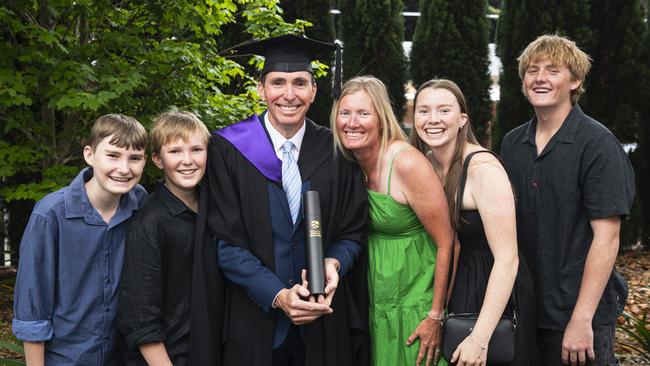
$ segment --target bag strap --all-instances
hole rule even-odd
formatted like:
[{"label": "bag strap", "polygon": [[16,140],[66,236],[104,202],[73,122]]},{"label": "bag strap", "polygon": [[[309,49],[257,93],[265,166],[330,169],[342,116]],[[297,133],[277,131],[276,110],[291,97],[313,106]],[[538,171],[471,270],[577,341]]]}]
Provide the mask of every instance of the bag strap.
[{"label": "bag strap", "polygon": [[[501,158],[495,153],[489,150],[479,150],[469,153],[466,157],[463,164],[459,187],[457,194],[456,201],[459,208],[462,203],[462,199],[466,183],[469,162],[473,156],[479,153],[489,153],[496,157],[501,164],[505,167],[505,166]],[[450,298],[450,294],[454,292],[451,284],[452,278],[455,273],[455,262],[453,253],[452,252],[451,261],[450,272],[448,276],[448,286],[447,296],[445,304],[445,308],[448,309],[448,305]],[[516,278],[507,304],[511,306],[513,314],[513,322],[516,326],[516,311],[517,307],[516,296]],[[454,243],[459,240],[456,233]],[[454,288],[455,286],[455,278],[454,280]]]}]

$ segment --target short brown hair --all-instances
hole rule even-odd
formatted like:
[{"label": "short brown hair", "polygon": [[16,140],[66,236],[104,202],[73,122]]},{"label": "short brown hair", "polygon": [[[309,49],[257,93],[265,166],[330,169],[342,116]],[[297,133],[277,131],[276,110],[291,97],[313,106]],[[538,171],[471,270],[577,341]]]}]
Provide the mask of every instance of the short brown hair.
[{"label": "short brown hair", "polygon": [[190,112],[182,111],[172,111],[160,114],[156,119],[153,127],[151,131],[151,144],[153,153],[159,154],[163,145],[180,139],[188,141],[190,133],[198,132],[202,137],[204,141],[207,145],[210,135],[209,131],[205,125],[197,116]]},{"label": "short brown hair", "polygon": [[574,104],[578,101],[581,94],[585,92],[584,85],[584,81],[591,67],[591,59],[586,53],[579,49],[575,42],[565,37],[557,35],[546,34],[539,37],[527,46],[517,59],[519,63],[518,68],[520,79],[523,81],[526,70],[531,63],[545,59],[547,59],[558,64],[566,65],[571,73],[572,81],[580,81],[580,86],[571,92],[571,103]]},{"label": "short brown hair", "polygon": [[101,141],[110,136],[109,144],[124,148],[131,148],[135,150],[145,150],[147,146],[147,133],[145,129],[135,118],[120,114],[107,114],[98,118],[93,125],[88,140],[88,144],[94,151]]}]

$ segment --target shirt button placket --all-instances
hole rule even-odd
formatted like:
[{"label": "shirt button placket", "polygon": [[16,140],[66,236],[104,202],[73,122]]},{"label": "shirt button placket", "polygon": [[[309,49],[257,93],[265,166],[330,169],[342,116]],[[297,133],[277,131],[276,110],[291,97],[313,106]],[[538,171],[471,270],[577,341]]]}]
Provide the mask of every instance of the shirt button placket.
[{"label": "shirt button placket", "polygon": [[540,197],[539,194],[539,184],[538,169],[539,159],[533,160],[530,177],[530,183],[532,187],[532,191],[530,195],[531,200],[531,212],[534,217],[537,211]]},{"label": "shirt button placket", "polygon": [[104,244],[105,261],[104,272],[103,274],[105,279],[104,284],[104,293],[102,305],[104,307],[104,311],[106,315],[102,317],[103,321],[103,325],[102,329],[103,333],[103,338],[106,343],[102,346],[105,350],[108,345],[108,341],[110,337],[109,333],[110,331],[109,320],[111,291],[110,290],[110,276],[111,268],[110,253],[111,231],[107,226]]}]

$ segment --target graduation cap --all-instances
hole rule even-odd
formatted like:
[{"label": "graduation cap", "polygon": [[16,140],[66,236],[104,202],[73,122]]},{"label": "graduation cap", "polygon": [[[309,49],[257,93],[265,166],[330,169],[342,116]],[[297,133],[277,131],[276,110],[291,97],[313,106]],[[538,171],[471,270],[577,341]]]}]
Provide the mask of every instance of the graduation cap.
[{"label": "graduation cap", "polygon": [[293,72],[306,71],[312,73],[311,61],[315,59],[320,55],[335,51],[335,66],[333,96],[336,100],[340,92],[341,84],[341,46],[337,43],[328,43],[315,40],[302,36],[288,34],[276,37],[268,38],[260,40],[253,40],[241,43],[218,53],[223,56],[243,56],[258,55],[266,57],[262,71],[262,77],[271,71],[288,72]]}]

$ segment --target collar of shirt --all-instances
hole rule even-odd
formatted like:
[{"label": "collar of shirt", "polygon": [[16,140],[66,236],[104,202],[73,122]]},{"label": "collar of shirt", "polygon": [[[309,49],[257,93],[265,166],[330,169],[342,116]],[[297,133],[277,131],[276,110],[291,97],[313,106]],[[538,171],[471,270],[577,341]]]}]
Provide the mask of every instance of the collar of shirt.
[{"label": "collar of shirt", "polygon": [[[85,187],[85,183],[93,177],[93,171],[91,167],[87,167],[80,172],[74,179],[64,194],[64,213],[66,219],[78,217],[83,217],[87,224],[106,225],[106,224],[90,202]],[[138,186],[121,196],[118,208],[115,213],[109,224],[110,227],[117,225],[131,216],[133,211],[137,210],[139,205],[139,201],[135,191]]]},{"label": "collar of shirt", "polygon": [[194,213],[181,199],[176,196],[165,186],[164,181],[158,181],[156,184],[156,192],[171,214],[172,216],[176,216],[188,210],[190,213]]},{"label": "collar of shirt", "polygon": [[270,122],[267,111],[264,115],[264,122],[266,129],[268,132],[275,151],[278,158],[282,161],[282,146],[286,141],[290,141],[294,144],[294,148],[292,150],[292,154],[295,161],[298,161],[301,146],[303,138],[305,134],[306,126],[306,122],[303,123],[301,128],[297,131],[295,135],[288,139],[287,139],[279,132],[274,128]]},{"label": "collar of shirt", "polygon": [[[581,120],[584,114],[578,104],[576,102],[563,122],[561,127],[555,134],[552,139],[553,139],[559,142],[568,143],[573,143]],[[521,143],[528,143],[532,145],[535,145],[537,118],[533,117],[530,122],[524,135],[522,135]]]}]

